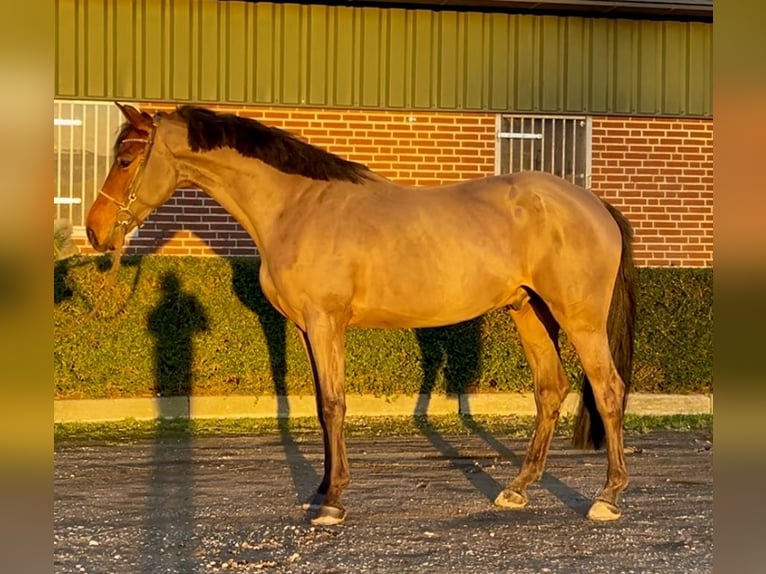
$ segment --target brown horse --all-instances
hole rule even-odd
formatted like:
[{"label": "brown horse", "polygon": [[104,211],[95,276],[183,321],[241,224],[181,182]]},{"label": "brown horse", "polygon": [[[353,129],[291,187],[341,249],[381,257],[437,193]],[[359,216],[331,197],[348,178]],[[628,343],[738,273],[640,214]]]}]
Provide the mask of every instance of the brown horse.
[{"label": "brown horse", "polygon": [[126,233],[138,225],[181,186],[198,186],[223,206],[252,235],[261,256],[260,280],[265,296],[303,335],[315,384],[318,416],[324,437],[324,478],[306,507],[316,511],[314,524],[336,524],[346,519],[340,496],[350,480],[344,435],[344,344],[347,327],[433,327],[458,323],[497,308],[507,308],[515,321],[533,376],[537,411],[536,426],[521,470],[494,501],[499,507],[520,508],[527,504],[526,487],[541,476],[560,407],[570,388],[559,358],[558,331],[562,328],[578,353],[584,372],[583,397],[575,428],[575,445],[599,447],[606,440],[608,466],[606,483],[587,514],[593,521],[619,518],[618,496],[628,483],[623,447],[623,414],[630,378],[633,349],[634,304],[630,225],[619,212],[590,192],[549,174],[531,172],[497,176],[432,188],[407,188],[394,183],[357,164],[310,145],[288,133],[253,120],[188,106],[153,117],[130,106],[119,106],[127,121],[114,144],[115,161],[87,219],[87,233],[93,248],[103,251],[121,248]]}]

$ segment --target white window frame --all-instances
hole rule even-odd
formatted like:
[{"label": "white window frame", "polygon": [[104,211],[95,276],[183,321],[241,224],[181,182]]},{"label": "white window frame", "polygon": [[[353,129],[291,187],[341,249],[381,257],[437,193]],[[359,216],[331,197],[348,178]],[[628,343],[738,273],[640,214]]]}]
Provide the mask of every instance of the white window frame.
[{"label": "white window frame", "polygon": [[[496,138],[495,173],[500,174],[520,171],[535,170],[546,171],[587,188],[591,188],[592,162],[592,122],[589,116],[576,115],[497,114],[496,119]],[[578,137],[584,138],[583,149],[579,150],[579,158],[576,148]],[[557,133],[564,141],[564,146],[555,147]],[[576,166],[569,174],[564,171],[567,164]],[[524,153],[530,160],[526,165],[522,163]],[[569,134],[567,125],[571,126],[572,137],[567,137]],[[547,142],[546,137],[554,138]]]},{"label": "white window frame", "polygon": [[113,161],[112,150],[114,142],[124,120],[118,108],[110,101],[54,100],[54,161],[55,165],[54,212],[55,219],[65,219],[70,221],[76,234],[82,234],[87,211],[94,200],[107,175]]}]

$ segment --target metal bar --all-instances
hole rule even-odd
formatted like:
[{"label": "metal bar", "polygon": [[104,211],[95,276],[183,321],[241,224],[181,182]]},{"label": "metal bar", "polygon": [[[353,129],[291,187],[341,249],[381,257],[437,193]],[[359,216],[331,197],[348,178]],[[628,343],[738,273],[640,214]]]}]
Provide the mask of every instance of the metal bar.
[{"label": "metal bar", "polygon": [[83,204],[82,199],[74,197],[54,197],[54,205],[72,205]]},{"label": "metal bar", "polygon": [[[508,172],[512,174],[515,170],[514,161],[514,141],[510,140],[512,141],[507,141],[508,153]],[[512,129],[513,118],[506,118],[506,124]]]},{"label": "metal bar", "polygon": [[[70,197],[74,186],[74,156],[73,152],[74,146],[74,129],[69,126],[69,146],[68,150],[69,162],[69,183],[68,190]],[[69,117],[74,116],[74,104],[69,104]],[[72,220],[72,208],[69,206],[67,219]]]},{"label": "metal bar", "polygon": [[70,118],[66,118],[54,117],[53,122],[54,126],[62,126],[77,127],[82,125],[82,121],[77,119]]},{"label": "metal bar", "polygon": [[[520,166],[520,170],[524,170],[528,169],[527,165],[528,165],[529,146],[527,144],[528,140],[520,140],[521,157]],[[527,118],[522,118],[520,121],[522,133],[527,130],[527,123],[532,120]]]},{"label": "metal bar", "polygon": [[[534,170],[534,162],[535,152],[534,141],[531,138],[524,141],[528,142],[529,156],[529,165],[528,170]],[[528,121],[530,125],[529,131],[531,132],[534,127],[535,118],[529,118]]]},{"label": "metal bar", "polygon": [[[108,137],[105,141],[105,151],[104,155],[105,161],[104,170],[107,174],[111,158],[111,154],[108,142],[109,142]],[[106,133],[111,137],[112,133],[111,120],[111,115],[107,111],[106,120]]]},{"label": "metal bar", "polygon": [[[56,124],[55,129],[54,143],[56,159],[56,184],[55,197],[59,197],[61,193],[61,126]],[[61,104],[55,101],[55,115],[59,115],[61,106]],[[56,207],[56,217],[61,218],[60,208]]]},{"label": "metal bar", "polygon": [[572,183],[577,183],[576,179],[577,177],[577,160],[576,152],[578,143],[577,132],[578,126],[577,121],[572,120],[572,137],[573,141],[571,147],[571,167],[572,175],[571,177]]},{"label": "metal bar", "polygon": [[556,126],[558,126],[558,120],[550,119],[549,118],[548,123],[550,127],[551,145],[551,161],[550,172],[558,175],[556,168],[556,145],[559,140],[557,132]]},{"label": "metal bar", "polygon": [[584,184],[586,188],[590,189],[593,183],[591,179],[593,175],[592,171],[593,169],[593,121],[589,118],[585,118],[585,182]]},{"label": "metal bar", "polygon": [[[82,198],[85,192],[85,184],[88,171],[86,162],[87,158],[87,133],[86,129],[93,126],[85,126],[85,106],[81,104],[80,109],[81,116],[83,119],[83,126],[81,130],[81,148],[80,152],[81,156],[81,172],[77,195]],[[83,201],[79,202],[78,216],[77,221],[84,225]],[[74,196],[74,190],[70,190],[70,194]],[[74,223],[74,218],[72,220]]]},{"label": "metal bar", "polygon": [[[527,157],[529,153],[528,146],[528,140],[519,140],[519,149],[520,153],[519,164],[519,170],[522,171],[527,169]],[[521,127],[521,131],[527,130],[527,124],[530,119],[522,118],[519,123]]]},{"label": "metal bar", "polygon": [[567,164],[567,152],[573,144],[571,140],[572,135],[571,132],[571,122],[574,120],[568,119],[562,119],[562,143],[560,151],[561,171],[561,177],[570,181],[571,181],[571,173],[572,166]]},{"label": "metal bar", "polygon": [[513,132],[498,132],[498,138],[515,139],[543,139],[543,133],[535,133]]},{"label": "metal bar", "polygon": [[565,127],[564,138],[566,143],[563,145],[561,150],[562,162],[564,166],[562,170],[564,178],[571,182],[572,178],[571,172],[573,166],[567,163],[571,149],[573,146],[573,126],[571,121],[565,123]]},{"label": "metal bar", "polygon": [[[99,144],[100,140],[99,135],[100,117],[101,107],[94,107],[93,114],[93,150],[92,171],[93,175],[92,179],[91,192],[88,203],[92,203],[93,200],[97,195],[101,180],[99,166]],[[85,216],[83,213],[83,225],[85,222]],[[85,208],[83,204],[83,212]]]},{"label": "metal bar", "polygon": [[[502,172],[502,164],[503,152],[502,148],[504,142],[497,140],[496,146],[494,166],[494,172],[496,176]],[[502,116],[497,114],[495,121],[495,128],[498,135],[502,130]]]},{"label": "metal bar", "polygon": [[584,115],[567,115],[565,116],[553,114],[513,114],[512,117],[521,119],[525,118],[542,119],[562,119],[563,116],[567,119],[578,119],[583,120],[588,117]]}]

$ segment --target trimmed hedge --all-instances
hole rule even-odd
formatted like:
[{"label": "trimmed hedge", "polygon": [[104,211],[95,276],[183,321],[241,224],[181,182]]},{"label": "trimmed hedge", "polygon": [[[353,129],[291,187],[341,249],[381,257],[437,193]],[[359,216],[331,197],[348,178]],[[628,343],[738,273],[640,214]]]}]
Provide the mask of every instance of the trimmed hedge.
[{"label": "trimmed hedge", "polygon": [[[109,265],[108,258],[76,257],[56,264],[54,274],[54,359],[55,397],[61,399],[184,395],[269,394],[312,394],[313,390],[308,365],[297,329],[285,321],[265,300],[258,284],[258,262],[250,258],[125,257],[114,287],[106,292],[103,288]],[[497,310],[481,318],[447,328],[414,330],[350,329],[347,339],[347,392],[392,395],[425,392],[465,392],[518,391],[531,390],[531,377],[509,314]],[[683,393],[712,391],[712,269],[639,269],[639,313],[633,390],[640,391]],[[562,351],[566,370],[577,388],[580,369],[571,346],[562,337]],[[94,318],[88,315],[97,306]]]}]

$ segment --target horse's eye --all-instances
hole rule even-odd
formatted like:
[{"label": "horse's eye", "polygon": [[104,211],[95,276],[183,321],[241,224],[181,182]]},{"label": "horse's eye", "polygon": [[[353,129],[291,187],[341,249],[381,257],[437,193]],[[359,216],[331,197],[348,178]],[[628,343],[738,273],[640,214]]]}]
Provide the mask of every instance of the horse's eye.
[{"label": "horse's eye", "polygon": [[127,158],[121,157],[117,159],[117,164],[120,169],[127,169],[133,161]]}]

